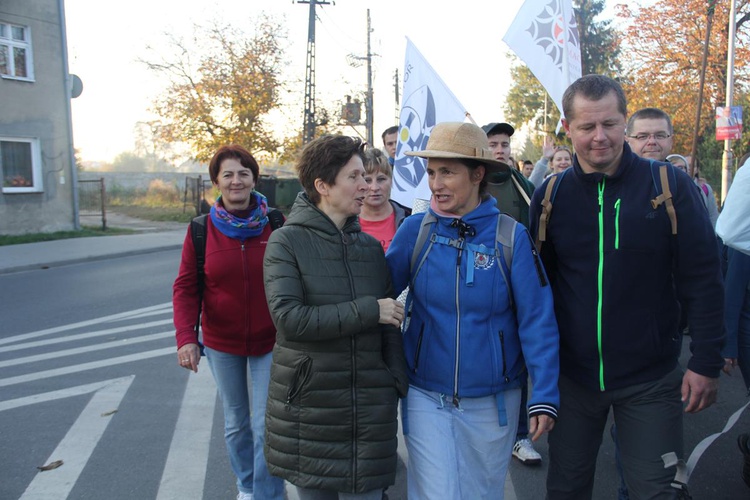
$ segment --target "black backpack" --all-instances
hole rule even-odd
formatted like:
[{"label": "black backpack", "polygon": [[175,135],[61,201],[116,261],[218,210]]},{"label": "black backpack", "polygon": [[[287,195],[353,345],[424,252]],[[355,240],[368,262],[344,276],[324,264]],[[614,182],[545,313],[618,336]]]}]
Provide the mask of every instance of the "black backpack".
[{"label": "black backpack", "polygon": [[[203,291],[205,286],[205,268],[206,236],[206,220],[209,214],[203,214],[192,219],[190,226],[191,230],[192,242],[195,250],[197,267],[198,287],[199,305],[197,318],[194,330],[198,338],[201,320]],[[267,215],[271,229],[275,230],[284,225],[285,220],[281,211],[277,209],[269,208]],[[202,343],[198,341],[202,357],[204,354],[204,348]]]}]

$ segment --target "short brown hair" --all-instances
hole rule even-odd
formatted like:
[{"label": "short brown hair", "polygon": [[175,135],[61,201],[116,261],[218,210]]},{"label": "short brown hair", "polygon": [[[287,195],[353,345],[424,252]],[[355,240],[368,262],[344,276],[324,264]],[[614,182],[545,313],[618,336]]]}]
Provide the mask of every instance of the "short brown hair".
[{"label": "short brown hair", "polygon": [[243,167],[251,170],[254,182],[257,183],[259,175],[259,167],[257,162],[251,154],[244,148],[238,145],[226,145],[219,148],[209,162],[209,173],[211,181],[216,185],[218,182],[218,177],[221,165],[224,160],[233,158],[238,160]]},{"label": "short brown hair", "polygon": [[356,155],[364,161],[364,151],[366,143],[357,137],[351,137],[340,135],[324,135],[308,143],[303,149],[295,167],[298,173],[298,179],[309,199],[316,205],[320,202],[320,196],[315,187],[315,179],[320,179],[327,184],[334,185],[336,177],[345,164]]},{"label": "short brown hair", "polygon": [[633,127],[635,122],[640,119],[664,119],[667,123],[670,135],[674,133],[672,122],[669,114],[658,108],[649,107],[643,108],[637,111],[629,118],[626,129],[627,135],[631,135],[633,131]]},{"label": "short brown hair", "polygon": [[573,112],[573,103],[575,96],[580,95],[588,100],[599,101],[611,92],[615,94],[618,104],[618,110],[623,116],[627,116],[627,101],[623,90],[620,84],[615,80],[605,76],[596,74],[590,74],[580,78],[571,84],[565,91],[562,100],[564,118],[569,122],[574,119]]},{"label": "short brown hair", "polygon": [[389,177],[392,177],[392,168],[385,155],[380,149],[374,148],[368,148],[364,154],[364,166],[366,175],[372,175],[378,172],[381,172]]}]

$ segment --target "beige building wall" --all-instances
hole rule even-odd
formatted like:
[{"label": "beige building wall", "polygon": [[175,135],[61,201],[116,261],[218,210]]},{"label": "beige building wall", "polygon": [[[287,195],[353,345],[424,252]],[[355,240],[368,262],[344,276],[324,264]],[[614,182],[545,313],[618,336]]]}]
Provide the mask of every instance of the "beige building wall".
[{"label": "beige building wall", "polygon": [[74,201],[76,176],[72,164],[72,135],[70,123],[70,111],[66,46],[62,0],[1,0],[0,5],[0,22],[28,28],[31,41],[33,77],[23,80],[0,74],[0,140],[30,138],[38,145],[38,156],[34,159],[40,164],[34,179],[33,192],[12,192],[9,177],[0,164],[0,177],[2,184],[0,195],[0,234],[19,234],[33,232],[48,232],[74,229],[77,225],[77,215]]}]

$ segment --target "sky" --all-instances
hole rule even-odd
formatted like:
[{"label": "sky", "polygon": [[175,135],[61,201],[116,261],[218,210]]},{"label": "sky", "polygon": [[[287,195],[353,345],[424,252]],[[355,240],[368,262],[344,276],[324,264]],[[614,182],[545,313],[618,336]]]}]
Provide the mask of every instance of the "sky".
[{"label": "sky", "polygon": [[[134,129],[137,122],[156,119],[148,109],[167,84],[138,59],[156,60],[155,55],[168,53],[166,33],[185,35],[192,33],[194,25],[216,20],[236,26],[247,25],[262,11],[277,17],[289,33],[287,73],[296,104],[282,112],[278,124],[280,134],[289,134],[302,128],[304,86],[309,5],[288,1],[230,0],[130,0],[126,2],[104,2],[100,0],[65,0],[70,72],[79,76],[83,83],[83,93],[72,101],[74,143],[84,161],[111,161],[120,153],[134,150]],[[366,25],[368,7],[371,20],[371,51],[373,56],[374,134],[376,145],[381,146],[380,135],[385,128],[397,124],[394,79],[395,70],[402,76],[407,36],[411,40],[479,125],[494,121],[502,121],[504,97],[510,87],[510,63],[506,55],[510,50],[502,39],[523,0],[466,0],[459,2],[440,0],[379,0],[375,3],[356,0],[336,0],[335,5],[317,6],[316,43],[316,102],[327,107],[336,102],[343,102],[346,94],[365,91],[367,84],[366,65],[353,69],[346,60],[348,54],[363,58],[367,53]]]}]

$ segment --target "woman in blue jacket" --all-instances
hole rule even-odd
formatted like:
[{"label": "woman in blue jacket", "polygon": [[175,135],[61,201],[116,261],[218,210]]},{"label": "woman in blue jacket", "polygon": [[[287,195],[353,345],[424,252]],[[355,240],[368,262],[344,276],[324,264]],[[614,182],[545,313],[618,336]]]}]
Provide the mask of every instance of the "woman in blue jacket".
[{"label": "woman in blue jacket", "polygon": [[[530,430],[534,440],[553,428],[558,406],[558,334],[548,280],[525,227],[504,215],[502,225],[495,199],[485,193],[485,173],[510,168],[492,157],[485,133],[471,123],[441,123],[435,126],[424,150],[405,154],[429,159],[426,169],[432,194],[430,211],[407,218],[395,235],[386,256],[397,294],[409,285],[410,289],[407,305],[411,312],[404,326],[404,347],[409,370],[411,389],[402,403],[404,433],[409,454],[408,489],[410,500],[441,498],[464,499],[503,498],[504,483],[518,424],[521,380],[525,378],[527,366],[535,389],[529,402]],[[511,240],[504,252],[497,239],[509,223]]]}]

